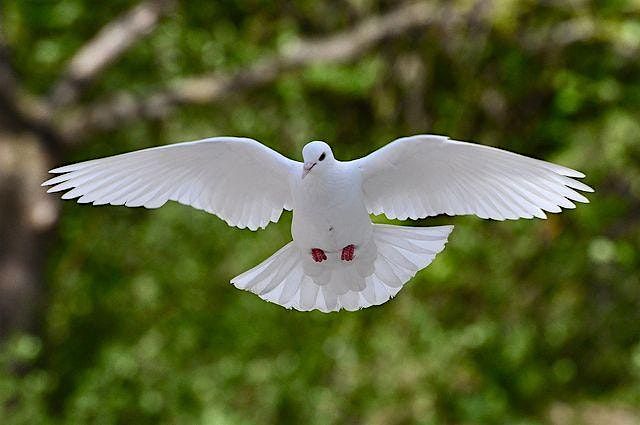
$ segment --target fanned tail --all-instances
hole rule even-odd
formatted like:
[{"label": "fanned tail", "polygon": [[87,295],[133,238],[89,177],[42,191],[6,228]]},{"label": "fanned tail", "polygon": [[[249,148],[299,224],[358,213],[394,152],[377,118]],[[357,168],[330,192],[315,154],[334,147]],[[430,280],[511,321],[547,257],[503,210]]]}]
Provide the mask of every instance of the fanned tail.
[{"label": "fanned tail", "polygon": [[324,312],[337,311],[344,308],[351,311],[383,303],[395,296],[406,283],[420,270],[428,266],[439,252],[443,250],[453,226],[415,227],[375,224],[373,230],[373,237],[368,245],[356,248],[355,260],[349,262],[341,261],[338,253],[328,253],[328,260],[317,264],[312,261],[311,256],[301,251],[292,241],[259,265],[236,277],[230,282],[238,288],[254,292],[263,299],[285,307],[305,311],[317,309]]}]

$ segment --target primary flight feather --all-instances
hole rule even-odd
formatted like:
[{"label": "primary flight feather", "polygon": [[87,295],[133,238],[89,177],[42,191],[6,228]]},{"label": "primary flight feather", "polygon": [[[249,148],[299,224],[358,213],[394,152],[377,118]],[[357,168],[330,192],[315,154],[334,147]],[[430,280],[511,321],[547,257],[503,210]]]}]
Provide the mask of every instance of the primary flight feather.
[{"label": "primary flight feather", "polygon": [[303,162],[293,161],[250,138],[219,137],[141,150],[52,169],[56,176],[44,182],[50,192],[66,191],[62,199],[78,198],[79,203],[106,204],[157,208],[172,200],[215,214],[230,225],[255,230],[278,220],[284,210],[293,210],[292,233],[293,240],[260,264],[231,280],[236,287],[254,292],[264,299],[286,307],[305,311],[317,309],[322,311],[353,310],[383,303],[395,296],[407,281],[428,265],[444,247],[453,226],[415,227],[372,224],[369,214],[383,214],[392,219],[417,219],[440,214],[456,215],[469,214],[498,220],[539,217],[546,218],[545,212],[560,212],[562,208],[575,208],[573,201],[589,202],[580,192],[593,192],[591,188],[578,180],[583,174],[569,168],[494,148],[432,135],[419,135],[398,139],[365,157],[345,162],[336,160],[329,145],[319,141],[310,142],[302,149]]}]

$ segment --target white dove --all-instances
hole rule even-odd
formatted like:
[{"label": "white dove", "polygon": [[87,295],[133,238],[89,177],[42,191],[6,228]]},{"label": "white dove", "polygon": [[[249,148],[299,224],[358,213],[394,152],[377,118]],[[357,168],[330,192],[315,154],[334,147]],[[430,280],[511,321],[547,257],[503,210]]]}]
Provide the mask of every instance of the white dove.
[{"label": "white dove", "polygon": [[417,135],[398,139],[363,158],[345,162],[336,160],[329,145],[320,141],[309,142],[302,150],[303,163],[289,159],[253,139],[230,137],[219,137],[146,149],[61,167],[49,171],[59,175],[44,182],[50,193],[67,190],[62,199],[79,198],[77,202],[156,208],[171,200],[215,214],[232,226],[256,230],[278,220],[283,210],[293,210],[292,240],[265,261],[231,280],[235,287],[253,292],[263,299],[285,307],[305,311],[317,309],[324,312],[359,309],[381,304],[394,297],[408,280],[432,262],[437,253],[442,251],[453,226],[415,227],[373,224],[369,214],[383,214],[392,219],[417,219],[440,214],[454,215],[473,214],[486,219],[546,218],[544,211],[560,212],[562,208],[576,208],[572,201],[589,202],[579,191],[592,192],[590,187],[576,180],[585,176],[572,169],[491,147],[451,140],[447,136]]}]

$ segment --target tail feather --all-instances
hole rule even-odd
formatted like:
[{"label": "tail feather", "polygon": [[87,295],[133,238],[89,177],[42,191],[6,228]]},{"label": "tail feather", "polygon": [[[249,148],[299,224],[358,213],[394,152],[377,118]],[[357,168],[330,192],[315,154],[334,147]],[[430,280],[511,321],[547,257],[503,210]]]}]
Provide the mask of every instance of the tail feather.
[{"label": "tail feather", "polygon": [[317,309],[324,312],[337,311],[341,309],[354,310],[384,303],[396,295],[408,280],[431,263],[437,254],[443,250],[453,226],[423,227],[412,227],[375,224],[371,242],[366,246],[358,247],[353,262],[340,261],[339,253],[328,254],[327,261],[317,264],[291,241],[266,260],[231,281],[236,287],[254,292],[262,298],[285,307],[305,311]]}]

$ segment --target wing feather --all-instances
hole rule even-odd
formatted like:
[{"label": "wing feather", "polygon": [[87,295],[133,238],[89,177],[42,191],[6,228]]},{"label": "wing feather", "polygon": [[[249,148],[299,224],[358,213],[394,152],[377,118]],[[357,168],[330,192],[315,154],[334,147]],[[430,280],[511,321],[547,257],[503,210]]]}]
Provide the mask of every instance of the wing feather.
[{"label": "wing feather", "polygon": [[589,202],[587,198],[578,191],[593,192],[592,188],[575,179],[584,177],[583,173],[566,167],[491,147],[451,140],[445,136],[419,135],[398,139],[365,157],[351,162],[360,169],[363,179],[363,190],[368,211],[374,214],[384,213],[388,218],[415,219],[440,214],[457,215],[474,214],[480,217],[499,220],[536,217],[546,218],[545,212],[558,213],[563,208],[575,208],[574,202]]},{"label": "wing feather", "polygon": [[283,209],[291,209],[292,201],[289,185],[291,173],[302,164],[285,157],[252,139],[231,137],[217,137],[202,140],[146,149],[59,167],[49,171],[57,175],[44,182],[42,186],[51,186],[47,192],[67,191],[62,195],[63,200],[78,198],[79,203],[122,205],[133,207],[157,208],[172,200],[215,214],[231,225],[252,230],[265,227],[271,221],[278,221]]}]

